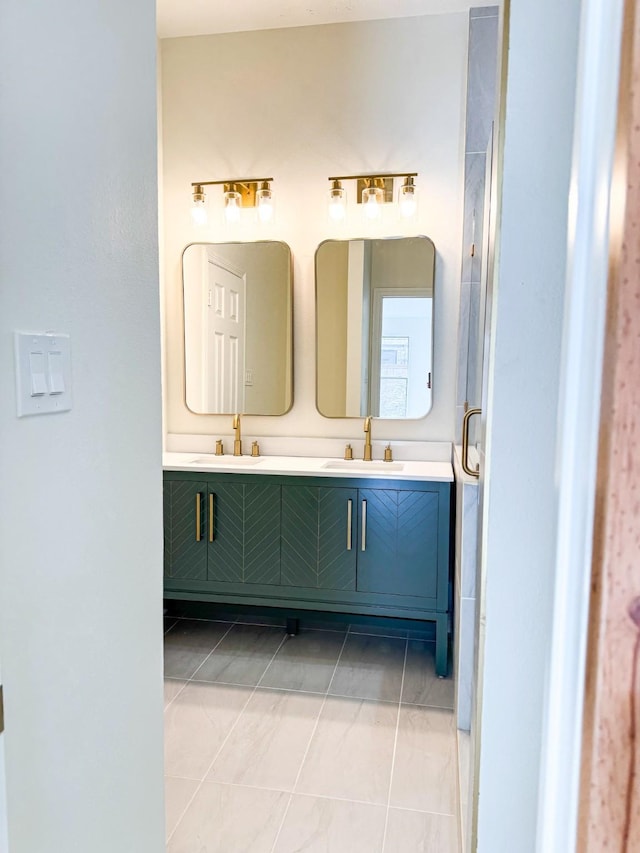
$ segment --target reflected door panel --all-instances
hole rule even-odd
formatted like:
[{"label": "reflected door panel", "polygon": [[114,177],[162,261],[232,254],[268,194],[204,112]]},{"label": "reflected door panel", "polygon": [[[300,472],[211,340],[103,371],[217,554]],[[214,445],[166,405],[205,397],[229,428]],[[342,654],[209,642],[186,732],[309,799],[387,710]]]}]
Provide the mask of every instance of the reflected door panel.
[{"label": "reflected door panel", "polygon": [[227,414],[282,415],[290,409],[293,401],[292,290],[291,254],[287,244],[275,241],[249,243],[190,244],[182,255],[184,310],[185,403],[189,410],[197,414]]},{"label": "reflected door panel", "polygon": [[203,350],[205,358],[202,368],[206,409],[210,411],[229,412],[244,412],[245,309],[246,287],[244,276],[209,260],[208,267],[208,284],[206,316],[206,346]]}]

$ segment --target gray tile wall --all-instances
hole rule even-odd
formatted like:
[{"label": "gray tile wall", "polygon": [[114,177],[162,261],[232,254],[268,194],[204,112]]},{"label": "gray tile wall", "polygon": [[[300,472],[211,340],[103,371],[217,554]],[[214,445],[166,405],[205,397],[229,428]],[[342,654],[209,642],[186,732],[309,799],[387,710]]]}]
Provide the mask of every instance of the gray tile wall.
[{"label": "gray tile wall", "polygon": [[[461,442],[461,425],[465,402],[468,398],[468,378],[475,377],[476,369],[475,365],[478,329],[478,312],[480,300],[480,282],[485,182],[486,156],[494,113],[496,94],[498,19],[498,6],[470,8],[466,117],[465,156],[465,175],[460,315],[458,340],[459,344],[456,407],[456,443]],[[475,254],[471,256],[471,247],[475,242]]]}]

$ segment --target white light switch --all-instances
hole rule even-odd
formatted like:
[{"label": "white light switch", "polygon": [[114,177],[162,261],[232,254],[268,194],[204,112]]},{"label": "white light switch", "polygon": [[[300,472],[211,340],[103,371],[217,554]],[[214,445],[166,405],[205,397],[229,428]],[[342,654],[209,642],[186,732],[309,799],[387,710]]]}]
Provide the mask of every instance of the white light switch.
[{"label": "white light switch", "polygon": [[50,393],[55,395],[64,393],[65,389],[64,374],[63,355],[61,351],[54,351],[49,353],[48,357],[49,377],[49,381]]},{"label": "white light switch", "polygon": [[31,387],[31,397],[40,396],[48,393],[48,388],[45,373],[45,364],[44,353],[41,351],[33,351],[29,353]]},{"label": "white light switch", "polygon": [[18,417],[29,415],[68,411],[72,406],[71,386],[70,339],[68,335],[49,333],[27,333],[15,332],[15,343],[17,400],[17,411]]}]

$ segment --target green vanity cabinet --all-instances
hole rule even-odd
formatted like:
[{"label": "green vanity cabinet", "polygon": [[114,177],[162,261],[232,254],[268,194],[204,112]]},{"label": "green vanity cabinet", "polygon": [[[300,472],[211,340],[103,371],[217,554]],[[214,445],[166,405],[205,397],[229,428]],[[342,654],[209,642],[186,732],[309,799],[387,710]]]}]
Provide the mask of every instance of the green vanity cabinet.
[{"label": "green vanity cabinet", "polygon": [[166,581],[207,581],[207,554],[204,538],[204,524],[206,509],[207,482],[196,479],[170,479],[165,476],[163,496],[164,520],[164,573]]},{"label": "green vanity cabinet", "polygon": [[280,486],[263,482],[245,483],[230,481],[228,477],[207,477],[204,482],[188,474],[176,478],[165,473],[164,483],[165,551],[164,565],[165,589],[180,588],[180,583],[205,582],[203,588],[209,588],[209,582],[221,584],[280,584],[280,526],[281,504]]},{"label": "green vanity cabinet", "polygon": [[359,489],[359,520],[360,538],[358,558],[357,591],[397,595],[419,596],[428,599],[437,599],[438,574],[429,568],[437,566],[438,556],[438,525],[439,497],[437,492],[387,489]]},{"label": "green vanity cabinet", "polygon": [[450,588],[450,538],[452,507],[452,486],[451,482],[291,475],[165,471],[165,598],[263,606],[293,611],[307,610],[435,621],[436,625],[436,670],[439,675],[447,674]]},{"label": "green vanity cabinet", "polygon": [[280,584],[280,489],[278,485],[260,483],[242,484],[211,479],[209,483],[209,496],[213,533],[207,537],[208,563],[207,579],[211,581],[250,584]]},{"label": "green vanity cabinet", "polygon": [[356,589],[356,550],[355,537],[357,490],[352,488],[285,485],[282,490],[281,584],[293,587],[352,591]]}]

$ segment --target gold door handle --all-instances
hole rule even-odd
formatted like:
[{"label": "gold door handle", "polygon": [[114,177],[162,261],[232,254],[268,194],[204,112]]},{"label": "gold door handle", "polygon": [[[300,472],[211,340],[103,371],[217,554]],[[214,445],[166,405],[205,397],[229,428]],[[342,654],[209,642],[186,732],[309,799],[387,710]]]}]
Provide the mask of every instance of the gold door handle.
[{"label": "gold door handle", "polygon": [[353,502],[350,498],[347,503],[347,551],[352,550],[352,514]]},{"label": "gold door handle", "polygon": [[201,503],[203,495],[199,491],[196,495],[196,529],[195,538],[197,542],[201,541]]},{"label": "gold door handle", "polygon": [[209,493],[209,541],[210,543],[214,541],[214,501],[215,497],[214,493]]},{"label": "gold door handle", "polygon": [[361,550],[363,553],[366,549],[366,539],[367,517],[367,501],[362,499],[362,527]]},{"label": "gold door handle", "polygon": [[469,424],[472,416],[481,414],[481,408],[471,408],[466,411],[463,418],[462,429],[462,466],[463,470],[466,474],[475,478],[479,478],[479,465],[473,470],[469,465],[468,457],[469,445]]}]

